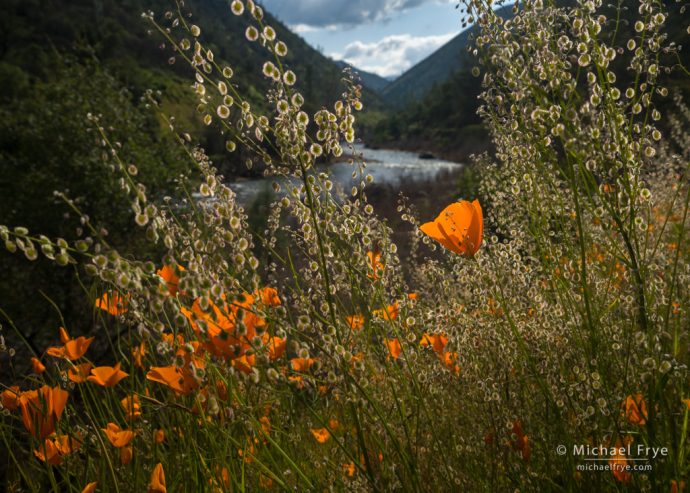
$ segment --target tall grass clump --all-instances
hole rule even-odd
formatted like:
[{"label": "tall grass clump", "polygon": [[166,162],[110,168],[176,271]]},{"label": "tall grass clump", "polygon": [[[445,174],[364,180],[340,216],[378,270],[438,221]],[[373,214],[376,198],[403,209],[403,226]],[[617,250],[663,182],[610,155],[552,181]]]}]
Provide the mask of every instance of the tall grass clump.
[{"label": "tall grass clump", "polygon": [[[250,232],[248,217],[203,151],[148,94],[151,107],[169,127],[197,174],[191,181],[181,180],[175,196],[153,200],[139,181],[137,165],[121,159],[123,143],[111,140],[107,122],[91,114],[104,165],[110,167],[147,239],[164,253],[158,258],[138,258],[110,247],[101,226],[82,214],[83,234],[76,240],[51,239],[18,226],[0,226],[5,248],[34,260],[41,254],[64,268],[83,268],[93,279],[94,315],[103,329],[76,336],[68,324],[54,328],[54,345],[32,358],[32,374],[18,375],[2,389],[1,431],[8,463],[7,491],[621,491],[683,491],[688,473],[687,425],[690,406],[688,363],[689,258],[686,237],[689,204],[687,106],[664,118],[656,102],[669,96],[662,77],[674,66],[676,46],[664,44],[665,4],[643,0],[627,11],[592,0],[559,5],[538,0],[521,3],[509,21],[497,16],[487,2],[467,0],[466,15],[480,26],[475,49],[483,86],[481,114],[489,129],[497,152],[476,158],[474,175],[482,178],[476,197],[438,206],[438,218],[417,218],[413,204],[400,203],[401,218],[413,226],[410,255],[400,258],[390,229],[367,201],[368,174],[360,155],[352,157],[354,188],[340,191],[314,164],[325,157],[339,157],[355,139],[355,114],[362,109],[360,86],[346,72],[342,98],[312,115],[305,113],[297,75],[285,63],[288,50],[253,1],[232,0],[227,13],[245,17],[247,42],[261,43],[267,53],[261,72],[273,82],[262,114],[244,97],[248,90],[233,83],[233,69],[215,58],[181,4],[161,17],[146,12],[143,17],[194,70],[199,116],[225,136],[228,153],[243,148],[249,166],[261,162],[279,194],[270,205],[265,228]],[[89,359],[92,342],[110,347],[103,362]],[[79,204],[63,196],[66,206],[79,214]]]}]

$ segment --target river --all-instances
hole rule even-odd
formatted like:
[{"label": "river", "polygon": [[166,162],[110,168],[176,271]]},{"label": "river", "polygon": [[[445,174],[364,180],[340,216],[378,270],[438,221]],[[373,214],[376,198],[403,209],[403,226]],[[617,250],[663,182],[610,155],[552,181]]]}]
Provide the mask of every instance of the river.
[{"label": "river", "polygon": [[[354,149],[357,154],[362,153],[366,164],[366,172],[371,175],[375,184],[388,185],[395,188],[399,186],[402,179],[408,182],[432,180],[443,173],[459,170],[462,164],[434,158],[430,159],[421,159],[418,154],[404,151],[367,148],[360,144],[356,144]],[[276,181],[276,177],[270,177],[234,182],[229,184],[230,188],[236,193],[238,202],[243,205],[250,205],[262,192],[272,191],[271,184]],[[352,177],[354,166],[345,161],[327,165],[318,166],[316,170],[328,173],[336,186],[340,186],[347,192],[355,183]],[[278,182],[285,181],[279,178]]]}]

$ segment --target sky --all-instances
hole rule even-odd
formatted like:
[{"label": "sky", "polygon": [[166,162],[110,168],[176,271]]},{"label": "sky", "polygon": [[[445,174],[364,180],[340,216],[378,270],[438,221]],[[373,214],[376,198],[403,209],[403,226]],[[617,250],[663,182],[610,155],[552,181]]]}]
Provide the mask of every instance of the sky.
[{"label": "sky", "polygon": [[343,60],[358,68],[390,79],[399,75],[435,51],[461,31],[461,16],[456,8],[457,0],[262,0],[266,9],[326,55],[338,60]]}]

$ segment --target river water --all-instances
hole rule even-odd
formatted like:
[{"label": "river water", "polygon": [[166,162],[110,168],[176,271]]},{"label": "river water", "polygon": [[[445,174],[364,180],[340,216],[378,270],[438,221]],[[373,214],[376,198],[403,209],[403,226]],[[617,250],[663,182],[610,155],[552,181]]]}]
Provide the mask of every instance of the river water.
[{"label": "river water", "polygon": [[[362,145],[355,145],[355,153],[362,153],[366,167],[366,173],[372,175],[374,183],[398,187],[402,179],[408,182],[432,180],[442,173],[458,170],[463,164],[437,159],[421,159],[418,154],[404,151],[366,148]],[[230,188],[237,194],[237,201],[243,205],[250,205],[258,195],[272,190],[271,184],[276,181],[284,183],[284,178],[269,177],[229,183]],[[356,182],[352,179],[352,174],[356,167],[345,161],[316,167],[318,171],[327,173],[336,186],[341,186],[347,193]]]}]

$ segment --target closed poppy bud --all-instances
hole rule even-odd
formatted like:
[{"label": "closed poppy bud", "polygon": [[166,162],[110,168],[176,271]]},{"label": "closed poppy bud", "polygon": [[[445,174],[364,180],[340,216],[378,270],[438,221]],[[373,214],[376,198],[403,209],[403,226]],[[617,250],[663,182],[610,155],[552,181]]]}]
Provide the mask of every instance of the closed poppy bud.
[{"label": "closed poppy bud", "polygon": [[98,482],[90,482],[92,483],[88,483],[84,488],[81,493],[93,493],[96,491],[97,483]]},{"label": "closed poppy bud", "polygon": [[41,374],[45,372],[46,368],[44,364],[37,358],[32,356],[31,360],[33,372],[37,374]]},{"label": "closed poppy bud", "polygon": [[483,238],[483,212],[477,199],[472,202],[464,200],[452,204],[445,208],[434,221],[425,223],[420,227],[421,231],[439,243],[447,249],[465,257],[472,258],[479,249]]},{"label": "closed poppy bud", "polygon": [[148,493],[167,493],[165,477],[163,466],[160,462],[153,469],[148,489]]},{"label": "closed poppy bud", "polygon": [[159,429],[154,432],[154,442],[157,444],[161,444],[164,442],[165,438],[165,432],[163,429]]},{"label": "closed poppy bud", "polygon": [[120,461],[122,465],[126,465],[130,463],[133,457],[133,449],[132,445],[127,445],[129,446],[122,447],[120,450]]}]

